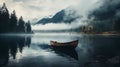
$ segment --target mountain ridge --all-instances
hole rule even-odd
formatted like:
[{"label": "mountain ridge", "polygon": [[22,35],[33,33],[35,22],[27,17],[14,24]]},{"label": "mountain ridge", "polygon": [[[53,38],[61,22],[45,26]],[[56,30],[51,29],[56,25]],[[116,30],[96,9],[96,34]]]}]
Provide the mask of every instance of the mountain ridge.
[{"label": "mountain ridge", "polygon": [[41,24],[45,25],[43,24],[54,23],[62,23],[62,22],[66,23],[70,23],[74,21],[78,18],[80,17],[78,16],[74,16],[73,18],[73,15],[77,12],[73,11],[73,12],[69,14],[68,12],[68,15],[67,15],[65,10],[62,10],[58,12],[51,18],[43,18],[39,20],[36,24]]}]

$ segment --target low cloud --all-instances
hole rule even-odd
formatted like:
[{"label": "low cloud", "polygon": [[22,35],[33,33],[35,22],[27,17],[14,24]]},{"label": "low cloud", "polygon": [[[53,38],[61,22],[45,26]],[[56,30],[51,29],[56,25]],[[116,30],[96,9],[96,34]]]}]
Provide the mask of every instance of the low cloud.
[{"label": "low cloud", "polygon": [[70,23],[61,22],[56,24],[57,23],[54,23],[50,22],[50,23],[43,25],[39,25],[41,24],[33,26],[33,29],[40,30],[65,30],[72,29],[81,28],[79,27],[83,25],[87,25],[88,22],[89,24],[88,17],[89,13],[94,10],[100,7],[102,3],[102,1],[98,0],[91,0],[93,1],[89,0],[79,0],[77,4],[75,5],[70,6],[63,10],[65,10],[66,17],[65,15],[64,19],[75,18],[76,18],[76,20]]},{"label": "low cloud", "polygon": [[[62,22],[58,23],[49,23],[44,25],[40,24],[34,25],[32,26],[33,30],[67,30],[72,29],[81,28],[79,27],[83,25],[82,19],[80,20],[81,19],[77,19],[77,20],[71,23],[66,23]],[[84,23],[85,26],[87,23]]]},{"label": "low cloud", "polygon": [[76,20],[69,24],[66,24],[63,22],[55,24],[51,23],[44,25],[39,25],[41,24],[33,26],[32,25],[33,29],[47,30],[48,28],[48,30],[52,29],[56,30],[56,29],[60,30],[65,29],[70,29],[79,28],[81,25],[86,24],[84,21],[87,20],[87,17],[89,13],[90,12],[95,9],[101,6],[102,0],[0,0],[1,4],[0,2],[1,5],[4,1],[5,2],[7,6],[11,13],[13,11],[11,10],[16,10],[16,13],[18,17],[20,16],[24,16],[22,17],[26,20],[31,20],[31,22],[35,22],[43,18],[44,17],[52,16],[56,13],[61,10],[66,9],[66,13],[68,13],[68,15],[71,10],[75,10],[76,12],[76,14],[72,16],[69,17],[72,17],[82,16],[82,18],[77,18]]}]

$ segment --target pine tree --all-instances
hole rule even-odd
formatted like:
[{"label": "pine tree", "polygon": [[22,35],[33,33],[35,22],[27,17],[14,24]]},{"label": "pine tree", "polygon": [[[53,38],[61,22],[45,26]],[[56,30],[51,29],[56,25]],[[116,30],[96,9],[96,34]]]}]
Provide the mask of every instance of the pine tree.
[{"label": "pine tree", "polygon": [[120,19],[116,19],[114,25],[114,30],[119,31],[120,33]]},{"label": "pine tree", "polygon": [[29,20],[26,24],[26,31],[27,33],[31,33],[31,25]]},{"label": "pine tree", "polygon": [[9,26],[10,28],[10,32],[17,32],[17,24],[18,20],[17,19],[15,10],[14,10],[10,17],[10,21]]},{"label": "pine tree", "polygon": [[9,18],[9,12],[4,2],[3,5],[0,9],[0,33],[4,33],[8,32],[9,26],[8,28]]},{"label": "pine tree", "polygon": [[22,15],[19,19],[18,24],[18,31],[21,33],[25,33],[25,23],[22,17]]},{"label": "pine tree", "polygon": [[26,33],[31,33],[31,25],[29,20],[25,25],[25,22],[22,17],[22,15],[19,19],[19,21],[18,21],[15,10],[12,12],[10,16],[9,17],[9,12],[7,8],[5,3],[4,2],[2,7],[0,7],[0,33],[7,33],[12,32],[10,33],[15,33],[20,32],[18,33],[23,33],[28,32]]}]

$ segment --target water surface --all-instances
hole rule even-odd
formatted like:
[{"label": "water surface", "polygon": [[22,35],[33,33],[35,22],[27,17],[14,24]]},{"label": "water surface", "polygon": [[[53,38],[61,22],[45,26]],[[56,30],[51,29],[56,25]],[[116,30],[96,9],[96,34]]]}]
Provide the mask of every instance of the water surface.
[{"label": "water surface", "polygon": [[[0,35],[0,66],[7,67],[119,67],[120,62],[120,36],[118,35],[84,35],[73,33],[36,33],[34,34],[12,34]],[[64,50],[60,51],[54,50],[50,45],[50,41],[52,40],[62,42],[67,42],[75,40],[79,40],[79,43],[76,49],[70,50]]]}]

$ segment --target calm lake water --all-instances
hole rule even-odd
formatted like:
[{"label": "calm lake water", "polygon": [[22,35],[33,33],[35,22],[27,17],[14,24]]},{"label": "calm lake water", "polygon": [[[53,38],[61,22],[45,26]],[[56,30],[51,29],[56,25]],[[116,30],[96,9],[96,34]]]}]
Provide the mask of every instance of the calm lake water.
[{"label": "calm lake water", "polygon": [[[13,34],[0,35],[0,67],[38,67],[120,67],[120,36],[118,35],[84,35],[73,33],[36,33],[34,34],[15,34],[17,35]],[[54,50],[50,45],[50,41],[52,40],[62,42],[67,42],[75,40],[79,40],[79,43],[76,49],[70,50],[60,51]]]}]

